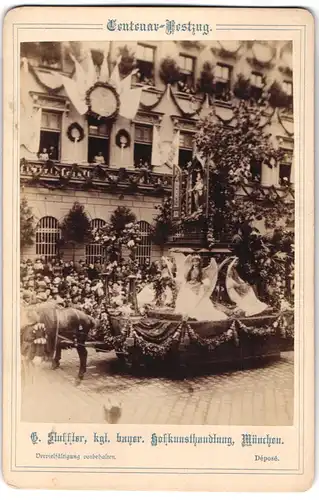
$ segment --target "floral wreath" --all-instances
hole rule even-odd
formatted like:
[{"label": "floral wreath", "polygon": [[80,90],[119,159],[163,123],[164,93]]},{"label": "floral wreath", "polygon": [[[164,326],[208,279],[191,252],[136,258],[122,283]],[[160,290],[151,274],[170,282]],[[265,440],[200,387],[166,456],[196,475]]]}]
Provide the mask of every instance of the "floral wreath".
[{"label": "floral wreath", "polygon": [[125,137],[126,141],[126,143],[122,143],[125,145],[122,147],[127,148],[130,147],[131,141],[131,137],[129,133],[124,129],[122,129],[118,131],[116,135],[116,144],[120,149],[122,146],[121,140],[121,137]]},{"label": "floral wreath", "polygon": [[77,141],[76,142],[79,142],[83,140],[84,136],[84,130],[79,123],[75,122],[71,124],[70,124],[67,130],[67,136],[71,142],[75,142],[75,138],[73,135],[73,131],[75,130],[78,131],[79,135],[79,137]]}]

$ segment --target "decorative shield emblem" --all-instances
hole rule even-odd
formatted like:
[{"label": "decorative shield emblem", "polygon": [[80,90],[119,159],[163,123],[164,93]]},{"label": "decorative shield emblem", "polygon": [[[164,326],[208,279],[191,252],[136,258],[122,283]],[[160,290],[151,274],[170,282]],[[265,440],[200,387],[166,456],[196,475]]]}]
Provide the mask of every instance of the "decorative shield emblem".
[{"label": "decorative shield emblem", "polygon": [[95,118],[99,120],[104,119],[110,120],[109,119],[115,118],[118,113],[119,109],[120,103],[119,97],[115,89],[111,85],[102,82],[98,82],[87,91],[86,101],[88,108],[88,113]]}]

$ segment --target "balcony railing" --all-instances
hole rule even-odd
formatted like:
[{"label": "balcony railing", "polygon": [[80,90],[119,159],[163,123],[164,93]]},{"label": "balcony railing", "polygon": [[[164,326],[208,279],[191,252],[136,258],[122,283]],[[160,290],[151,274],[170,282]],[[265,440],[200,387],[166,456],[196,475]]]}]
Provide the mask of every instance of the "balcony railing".
[{"label": "balcony railing", "polygon": [[60,188],[69,186],[73,188],[84,189],[104,188],[108,187],[114,190],[122,191],[143,192],[156,195],[171,191],[172,183],[172,175],[168,173],[161,173],[135,168],[114,168],[103,165],[81,164],[69,164],[52,161],[30,161],[22,159],[20,165],[20,180],[24,183],[47,187],[54,185]]}]

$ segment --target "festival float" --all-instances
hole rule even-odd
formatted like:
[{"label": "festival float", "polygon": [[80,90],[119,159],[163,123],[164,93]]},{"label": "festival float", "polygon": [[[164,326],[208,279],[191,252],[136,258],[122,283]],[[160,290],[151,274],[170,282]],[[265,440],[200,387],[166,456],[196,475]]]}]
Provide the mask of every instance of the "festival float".
[{"label": "festival float", "polygon": [[115,350],[117,355],[130,368],[145,366],[175,371],[208,365],[222,366],[229,365],[242,369],[246,363],[262,359],[279,358],[281,351],[293,349],[294,316],[292,307],[275,308],[259,300],[253,286],[244,281],[237,271],[238,257],[234,256],[228,247],[207,249],[200,246],[205,229],[198,221],[206,219],[206,208],[208,204],[208,170],[198,161],[189,166],[186,174],[174,167],[172,201],[172,220],[180,213],[182,202],[187,208],[189,219],[193,218],[197,233],[193,231],[171,240],[173,244],[166,257],[161,257],[156,278],[137,293],[135,275],[130,276],[127,310],[119,311],[110,307],[108,292],[109,275],[104,274],[106,311],[101,320],[98,337],[101,343],[95,342],[96,351]]}]

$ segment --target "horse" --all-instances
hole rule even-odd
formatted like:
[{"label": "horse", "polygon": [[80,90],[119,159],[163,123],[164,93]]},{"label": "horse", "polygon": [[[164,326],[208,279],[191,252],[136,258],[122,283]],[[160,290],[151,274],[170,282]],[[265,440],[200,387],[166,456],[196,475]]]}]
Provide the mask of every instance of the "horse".
[{"label": "horse", "polygon": [[[36,356],[46,357],[51,361],[52,369],[57,369],[60,365],[62,349],[76,347],[80,362],[79,372],[77,378],[77,383],[80,383],[83,378],[86,371],[87,361],[87,350],[85,346],[89,332],[92,328],[96,327],[98,322],[92,317],[82,311],[72,307],[64,308],[54,303],[46,302],[47,303],[38,304],[33,307],[34,313],[37,315],[38,323],[43,324],[45,329],[45,342],[35,340],[36,352]],[[29,327],[26,327],[22,335],[26,338],[26,333]]]}]

